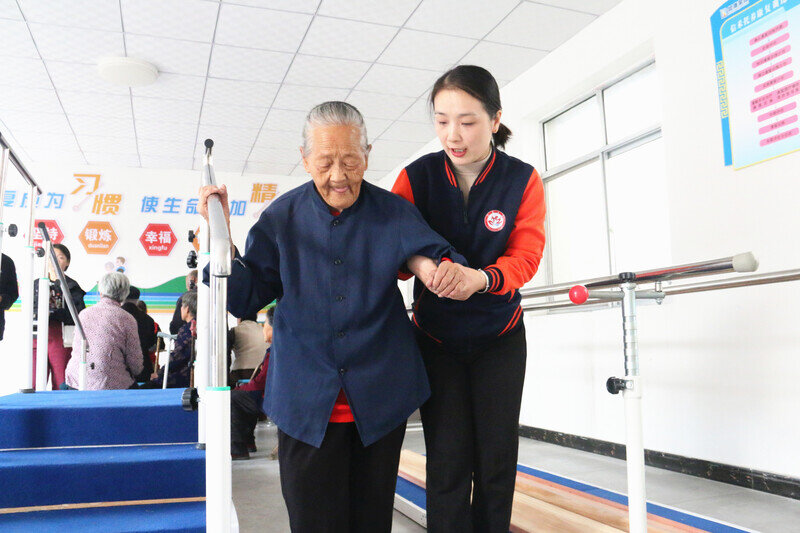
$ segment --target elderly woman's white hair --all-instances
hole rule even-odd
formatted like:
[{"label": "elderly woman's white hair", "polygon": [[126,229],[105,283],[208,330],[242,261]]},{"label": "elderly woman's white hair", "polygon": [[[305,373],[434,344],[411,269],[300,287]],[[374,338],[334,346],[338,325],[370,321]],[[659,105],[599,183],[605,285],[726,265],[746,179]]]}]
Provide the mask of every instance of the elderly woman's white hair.
[{"label": "elderly woman's white hair", "polygon": [[310,132],[313,128],[318,126],[349,125],[355,126],[359,129],[361,146],[366,154],[369,150],[366,126],[362,115],[357,108],[348,103],[340,101],[329,101],[318,105],[311,109],[307,116],[303,129],[303,151],[306,155],[310,153],[313,147],[312,146]]},{"label": "elderly woman's white hair", "polygon": [[110,272],[103,275],[98,282],[98,291],[102,296],[106,296],[120,303],[122,303],[128,296],[130,288],[130,283],[127,277],[123,274],[119,272]]}]

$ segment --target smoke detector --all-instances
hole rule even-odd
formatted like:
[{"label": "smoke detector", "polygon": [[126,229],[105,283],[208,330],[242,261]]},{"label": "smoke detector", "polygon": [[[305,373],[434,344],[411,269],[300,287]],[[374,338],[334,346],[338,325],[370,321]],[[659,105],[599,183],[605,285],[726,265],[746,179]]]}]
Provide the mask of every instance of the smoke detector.
[{"label": "smoke detector", "polygon": [[155,82],[159,73],[156,66],[144,60],[128,57],[103,57],[98,62],[98,73],[102,79],[112,84],[133,87],[148,85]]}]

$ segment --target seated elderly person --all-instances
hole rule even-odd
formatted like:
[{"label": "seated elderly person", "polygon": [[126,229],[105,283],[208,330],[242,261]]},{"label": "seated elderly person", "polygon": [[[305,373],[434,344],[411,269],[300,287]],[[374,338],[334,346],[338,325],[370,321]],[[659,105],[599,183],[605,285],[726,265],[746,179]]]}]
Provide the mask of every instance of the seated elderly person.
[{"label": "seated elderly person", "polygon": [[143,369],[139,375],[135,376],[137,381],[141,382],[149,380],[154,370],[154,365],[149,354],[155,349],[157,341],[157,332],[154,320],[144,311],[142,311],[138,305],[140,295],[140,291],[137,287],[131,286],[130,291],[126,300],[120,307],[133,316],[137,323],[138,334],[140,346],[143,354]]},{"label": "seated elderly person", "polygon": [[[86,389],[91,390],[136,388],[135,376],[142,372],[143,362],[136,320],[120,306],[128,295],[130,285],[127,277],[123,273],[111,272],[103,275],[97,284],[101,299],[97,304],[80,312],[78,316],[88,341]],[[68,388],[78,388],[79,380],[81,337],[76,327],[73,343],[76,356],[71,358],[66,367],[66,384]]]},{"label": "seated elderly person", "polygon": [[[195,333],[194,329],[197,310],[197,291],[188,291],[181,296],[181,318],[184,323],[178,332],[173,351],[170,355],[167,379],[167,388],[182,388],[189,387],[191,382],[191,374],[194,357],[194,349]],[[162,366],[154,376],[152,380],[142,385],[142,388],[161,388],[163,384],[164,374],[167,366]]]},{"label": "seated elderly person", "polygon": [[[250,316],[278,297],[263,410],[277,424],[281,484],[292,532],[345,531],[390,532],[397,471],[407,418],[430,396],[425,370],[397,283],[398,271],[406,266],[427,282],[436,277],[458,283],[455,265],[445,259],[466,263],[441,236],[432,230],[411,203],[363,180],[370,152],[363,116],[351,105],[344,102],[325,102],[309,111],[303,133],[302,160],[312,180],[280,196],[267,208],[249,232],[243,257],[236,254],[228,284],[228,309],[236,317]],[[200,190],[199,212],[208,217],[207,196],[217,193],[228,217],[227,188],[207,186]]]}]

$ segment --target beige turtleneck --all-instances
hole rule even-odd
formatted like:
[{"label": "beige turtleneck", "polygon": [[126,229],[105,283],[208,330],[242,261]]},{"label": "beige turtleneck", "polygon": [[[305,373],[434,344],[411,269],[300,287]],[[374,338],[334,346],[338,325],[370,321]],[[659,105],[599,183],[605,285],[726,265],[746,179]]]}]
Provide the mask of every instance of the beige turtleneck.
[{"label": "beige turtleneck", "polygon": [[472,186],[491,155],[491,147],[486,157],[478,161],[459,165],[454,163],[453,165],[456,177],[466,205],[468,202],[469,193]]}]

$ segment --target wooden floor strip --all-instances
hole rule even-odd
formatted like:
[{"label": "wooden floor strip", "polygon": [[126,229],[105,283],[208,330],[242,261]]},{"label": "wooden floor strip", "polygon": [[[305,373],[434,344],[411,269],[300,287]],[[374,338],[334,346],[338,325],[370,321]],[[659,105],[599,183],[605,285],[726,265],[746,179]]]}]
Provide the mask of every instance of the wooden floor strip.
[{"label": "wooden floor strip", "polygon": [[42,511],[54,511],[63,510],[129,506],[179,503],[200,502],[205,501],[206,497],[192,497],[190,498],[156,499],[152,500],[137,500],[106,502],[93,502],[70,504],[63,504],[40,506],[9,508],[4,508],[0,509],[0,514],[22,513]]}]

